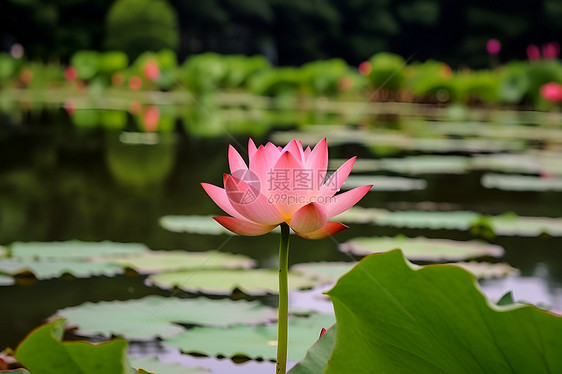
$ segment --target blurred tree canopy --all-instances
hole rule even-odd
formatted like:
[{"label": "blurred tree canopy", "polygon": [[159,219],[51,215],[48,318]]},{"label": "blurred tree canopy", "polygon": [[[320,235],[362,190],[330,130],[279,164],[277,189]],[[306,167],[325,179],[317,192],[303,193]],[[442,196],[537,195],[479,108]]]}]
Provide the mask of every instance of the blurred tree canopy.
[{"label": "blurred tree canopy", "polygon": [[526,46],[531,43],[539,44],[562,38],[562,3],[558,0],[523,1],[445,0],[154,0],[4,0],[0,17],[0,48],[5,51],[14,43],[21,43],[30,58],[67,60],[74,51],[81,49],[121,49],[133,58],[145,50],[174,49],[181,59],[191,54],[211,51],[221,53],[265,54],[273,63],[297,65],[313,60],[340,57],[355,65],[380,51],[390,51],[419,60],[430,58],[440,59],[453,65],[480,67],[489,62],[485,47],[486,41],[493,37],[502,43],[501,59],[524,58]]},{"label": "blurred tree canopy", "polygon": [[176,50],[179,45],[179,32],[177,16],[170,4],[164,0],[118,0],[112,6],[107,17],[105,47],[111,50],[120,50],[128,54],[130,58],[135,58],[146,51],[158,51],[162,49],[169,49]]}]

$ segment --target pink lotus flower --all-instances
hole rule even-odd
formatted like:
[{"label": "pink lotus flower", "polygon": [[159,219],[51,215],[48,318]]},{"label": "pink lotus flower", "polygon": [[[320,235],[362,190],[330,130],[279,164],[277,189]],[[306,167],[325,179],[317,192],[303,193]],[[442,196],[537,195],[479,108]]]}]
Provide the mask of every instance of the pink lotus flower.
[{"label": "pink lotus flower", "polygon": [[341,194],[335,195],[348,177],[356,158],[354,157],[347,161],[326,180],[328,161],[328,151],[326,139],[322,139],[312,150],[309,146],[304,151],[300,141],[293,140],[283,148],[270,143],[258,148],[250,138],[248,147],[249,167],[234,148],[229,146],[229,163],[231,175],[224,174],[224,189],[207,183],[202,183],[203,188],[218,206],[231,216],[213,217],[217,222],[229,230],[240,235],[256,236],[268,233],[281,223],[287,223],[297,235],[309,239],[321,239],[335,234],[349,227],[329,219],[345,211],[362,199],[373,185],[368,185],[356,188]]}]

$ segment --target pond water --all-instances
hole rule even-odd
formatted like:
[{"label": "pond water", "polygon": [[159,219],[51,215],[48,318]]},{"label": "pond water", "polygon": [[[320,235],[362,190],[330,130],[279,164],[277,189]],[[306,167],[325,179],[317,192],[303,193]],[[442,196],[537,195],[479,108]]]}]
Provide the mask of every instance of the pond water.
[{"label": "pond water", "polygon": [[[195,137],[177,125],[175,131],[137,135],[133,132],[114,131],[100,128],[83,129],[73,125],[63,110],[53,111],[23,112],[16,117],[3,117],[0,125],[0,246],[19,241],[61,241],[75,239],[90,241],[140,242],[155,250],[172,250],[205,251],[218,248],[222,251],[247,255],[256,259],[259,267],[274,267],[277,262],[277,238],[274,234],[253,238],[176,233],[165,230],[157,222],[164,215],[205,215],[222,213],[198,185],[202,181],[222,185],[222,172],[228,172],[227,149],[229,143],[247,144],[248,135],[212,137]],[[487,170],[468,170],[461,173],[421,173],[412,177],[426,181],[425,188],[411,191],[398,190],[372,191],[361,201],[360,206],[390,210],[462,210],[494,215],[510,212],[523,216],[560,217],[562,212],[562,193],[555,191],[505,191],[484,187],[480,181]],[[149,294],[168,295],[172,292],[145,285],[144,276],[115,276],[82,279],[52,279],[0,287],[0,318],[3,328],[0,338],[0,348],[17,345],[27,333],[61,308],[92,301],[138,298]],[[516,300],[545,304],[562,311],[562,237],[542,235],[537,237],[499,236],[488,240],[506,249],[503,258],[483,260],[507,262],[521,272],[517,275],[480,282],[492,300],[513,289]],[[358,236],[393,236],[398,234],[462,240],[475,239],[468,231],[385,227],[353,223],[350,229],[338,235],[334,240],[308,241],[295,237],[291,241],[290,264],[318,261],[353,261],[338,249],[338,244]],[[358,155],[362,159],[382,159],[381,154],[361,142],[343,142],[340,137],[330,148],[330,158],[343,159]],[[162,357],[180,360],[176,352],[162,351],[159,347],[136,345],[132,352],[159,352]],[[392,158],[437,153],[416,149],[393,151]],[[277,129],[273,126],[262,136],[255,138],[257,144],[268,141],[271,133],[299,127],[295,124]],[[399,121],[405,129],[425,125],[418,119],[404,118]],[[253,367],[241,366],[239,372],[263,372],[268,362]],[[473,156],[478,152],[438,151],[442,155]],[[375,175],[400,176],[395,170],[378,170]],[[377,119],[372,119],[370,134],[377,134]],[[257,298],[275,306],[275,296]],[[198,363],[201,359],[181,355],[181,360]],[[536,149],[545,148],[545,143],[527,143]],[[217,366],[231,365],[230,360],[221,360]]]}]

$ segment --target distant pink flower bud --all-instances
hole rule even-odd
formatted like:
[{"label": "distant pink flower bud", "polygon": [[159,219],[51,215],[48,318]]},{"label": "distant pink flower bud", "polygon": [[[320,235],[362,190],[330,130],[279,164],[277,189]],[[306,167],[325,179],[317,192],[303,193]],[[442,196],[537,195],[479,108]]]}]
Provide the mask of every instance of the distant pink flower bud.
[{"label": "distant pink flower bud", "polygon": [[489,39],[486,45],[487,50],[489,54],[495,55],[499,53],[501,49],[501,43],[496,39]]},{"label": "distant pink flower bud", "polygon": [[117,72],[116,72],[112,74],[111,78],[111,82],[113,86],[120,86],[124,83],[125,79],[121,73]]},{"label": "distant pink flower bud", "polygon": [[135,100],[134,100],[130,102],[129,107],[129,112],[134,115],[140,114],[140,113],[142,110],[142,105],[139,101]]},{"label": "distant pink flower bud", "polygon": [[527,52],[528,59],[531,60],[531,61],[540,59],[540,57],[541,57],[539,48],[535,45],[534,44],[530,44],[527,48],[526,52]]},{"label": "distant pink flower bud", "polygon": [[32,81],[34,76],[32,71],[28,69],[23,69],[20,73],[19,77],[22,82],[26,85],[29,85]]},{"label": "distant pink flower bud", "polygon": [[338,82],[338,87],[340,91],[346,91],[353,87],[353,81],[350,77],[346,76],[347,77],[342,77]]},{"label": "distant pink flower bud", "polygon": [[328,331],[324,328],[322,328],[320,334],[319,338],[320,338]]},{"label": "distant pink flower bud", "polygon": [[152,81],[155,81],[160,75],[160,70],[156,62],[152,61],[148,61],[144,68],[143,74],[144,72],[145,77]]},{"label": "distant pink flower bud", "polygon": [[134,76],[130,78],[129,83],[129,88],[132,90],[140,90],[142,87],[142,80],[141,78],[137,76]]},{"label": "distant pink flower bud", "polygon": [[64,75],[66,80],[69,81],[73,81],[78,77],[77,72],[75,68],[71,66],[69,66],[65,71]]},{"label": "distant pink flower bud", "polygon": [[548,101],[553,102],[562,102],[562,85],[556,82],[549,82],[541,87],[540,89],[540,93],[543,98]]},{"label": "distant pink flower bud", "polygon": [[552,59],[557,57],[560,51],[560,46],[555,42],[550,42],[552,43],[547,43],[542,46],[542,53],[545,59]]},{"label": "distant pink flower bud", "polygon": [[146,108],[144,115],[144,123],[146,131],[151,132],[153,132],[157,130],[159,120],[160,116],[159,108],[156,106],[150,106]]},{"label": "distant pink flower bud", "polygon": [[365,76],[370,74],[372,70],[372,66],[371,65],[368,61],[365,61],[359,64],[358,69],[360,74]]},{"label": "distant pink flower bud", "polygon": [[75,113],[76,109],[76,105],[74,103],[70,98],[69,100],[65,101],[63,107],[69,116],[71,116]]}]

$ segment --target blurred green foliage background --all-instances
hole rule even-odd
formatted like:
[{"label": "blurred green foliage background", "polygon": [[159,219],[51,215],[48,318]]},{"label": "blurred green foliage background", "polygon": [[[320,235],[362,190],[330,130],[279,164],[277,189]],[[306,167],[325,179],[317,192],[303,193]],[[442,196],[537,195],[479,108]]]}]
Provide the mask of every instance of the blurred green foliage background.
[{"label": "blurred green foliage background", "polygon": [[298,65],[314,60],[339,57],[351,64],[358,64],[378,52],[389,51],[404,56],[414,55],[414,60],[437,59],[453,66],[484,67],[490,63],[485,48],[486,41],[494,37],[502,43],[501,59],[524,59],[526,46],[562,39],[562,3],[556,0],[523,1],[415,0],[394,1],[386,0],[102,0],[4,0],[0,14],[0,49],[7,51],[14,42],[24,45],[28,58],[67,62],[76,50],[123,50],[131,60],[147,50],[172,49],[181,60],[190,55],[209,51],[225,54],[264,54],[274,63],[284,65]]}]

